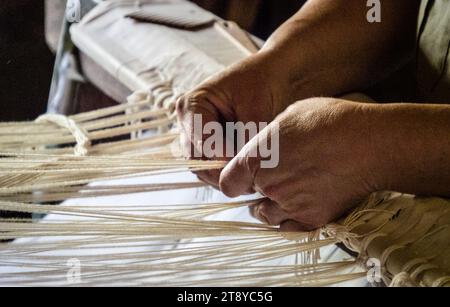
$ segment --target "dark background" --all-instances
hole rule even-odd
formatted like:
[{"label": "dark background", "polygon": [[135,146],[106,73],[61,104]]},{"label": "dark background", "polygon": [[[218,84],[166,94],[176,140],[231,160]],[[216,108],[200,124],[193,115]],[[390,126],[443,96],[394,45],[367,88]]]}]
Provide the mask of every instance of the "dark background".
[{"label": "dark background", "polygon": [[[45,111],[47,102],[54,60],[54,55],[47,44],[45,37],[45,0],[0,0],[0,121],[7,121],[32,120]],[[271,32],[300,8],[304,1],[296,0],[195,0],[194,2],[224,18],[233,20],[252,33],[264,39],[268,37]],[[50,15],[47,30],[49,34],[47,38],[54,50],[58,34],[61,13],[55,12],[64,6],[65,0],[47,0],[47,10]]]},{"label": "dark background", "polygon": [[49,90],[54,58],[45,42],[44,19],[44,11],[43,0],[1,0],[0,6],[0,121],[33,119],[45,111],[46,102]]}]

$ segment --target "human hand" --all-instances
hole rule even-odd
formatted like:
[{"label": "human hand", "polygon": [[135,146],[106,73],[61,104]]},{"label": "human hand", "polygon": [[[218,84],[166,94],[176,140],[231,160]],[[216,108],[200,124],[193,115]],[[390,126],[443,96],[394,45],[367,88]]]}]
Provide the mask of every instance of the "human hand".
[{"label": "human hand", "polygon": [[264,222],[274,225],[285,224],[292,228],[292,221],[296,222],[297,227],[303,230],[311,230],[322,226],[336,219],[372,192],[379,190],[382,174],[380,157],[377,153],[377,145],[372,140],[372,130],[376,124],[370,121],[370,109],[376,104],[365,104],[331,98],[312,98],[295,103],[278,116],[266,129],[272,130],[276,124],[279,131],[279,165],[273,169],[261,167],[261,158],[248,155],[263,142],[268,142],[269,132],[261,134],[267,136],[253,138],[225,168],[220,175],[220,188],[227,196],[235,197],[252,188],[268,198],[250,209],[254,216]]},{"label": "human hand", "polygon": [[[235,65],[206,81],[196,89],[180,98],[177,103],[177,114],[179,122],[181,138],[181,146],[184,156],[191,158],[204,158],[202,143],[195,140],[203,141],[211,135],[202,131],[208,122],[217,122],[223,125],[227,122],[240,122],[244,123],[252,122],[256,123],[272,121],[286,106],[287,102],[291,101],[289,95],[290,91],[284,86],[289,83],[283,79],[283,73],[277,70],[277,68],[271,65],[272,61],[269,54],[261,52]],[[197,172],[199,178],[217,188],[221,170],[213,171]],[[202,115],[202,121],[199,131],[194,127],[194,115]],[[225,146],[235,146],[224,135],[223,142]],[[220,157],[212,157],[216,159],[231,160],[232,156],[227,158],[225,154]]]}]

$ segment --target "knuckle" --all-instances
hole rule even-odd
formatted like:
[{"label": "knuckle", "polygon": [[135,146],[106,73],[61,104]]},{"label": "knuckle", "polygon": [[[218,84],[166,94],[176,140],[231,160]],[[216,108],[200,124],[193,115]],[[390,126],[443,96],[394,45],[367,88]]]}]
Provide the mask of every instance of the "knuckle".
[{"label": "knuckle", "polygon": [[267,205],[263,203],[258,206],[258,210],[257,210],[259,214],[267,218],[268,217],[270,216],[270,211]]},{"label": "knuckle", "polygon": [[209,101],[208,98],[208,92],[203,89],[197,89],[187,93],[183,95],[177,99],[175,108],[178,114],[183,114],[189,112],[195,112],[204,108],[205,107],[205,103]]},{"label": "knuckle", "polygon": [[201,100],[202,93],[197,90],[195,90],[190,92],[189,92],[179,97],[176,103],[177,107],[177,109],[185,109],[194,103],[199,101],[200,100]]},{"label": "knuckle", "polygon": [[[281,209],[287,211],[290,207],[292,196],[283,189],[283,183],[273,183],[267,184],[267,179],[271,174],[264,172],[264,169],[260,169],[257,176],[259,176],[255,182],[260,188],[261,193],[271,200],[279,205]],[[263,182],[266,181],[266,183]]]},{"label": "knuckle", "polygon": [[273,201],[278,202],[279,198],[279,194],[277,190],[274,186],[265,186],[267,187],[263,187],[261,190],[264,195]]},{"label": "knuckle", "polygon": [[297,214],[295,220],[303,225],[304,225],[307,230],[312,230],[325,226],[329,221],[325,214],[322,212],[310,212],[306,214],[305,213]]},{"label": "knuckle", "polygon": [[274,221],[272,216],[266,204],[262,203],[262,204],[257,205],[254,210],[255,217],[261,221],[262,222],[270,225],[274,225]]}]

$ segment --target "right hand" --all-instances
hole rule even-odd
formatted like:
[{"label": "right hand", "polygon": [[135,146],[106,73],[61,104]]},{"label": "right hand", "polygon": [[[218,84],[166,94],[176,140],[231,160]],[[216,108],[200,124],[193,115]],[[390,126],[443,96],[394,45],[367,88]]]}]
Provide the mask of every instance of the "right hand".
[{"label": "right hand", "polygon": [[[263,122],[270,122],[285,109],[287,102],[291,101],[289,96],[290,90],[286,87],[288,83],[282,71],[278,71],[270,58],[270,54],[266,52],[260,52],[236,64],[207,80],[197,88],[181,97],[177,102],[177,112],[180,128],[182,152],[188,158],[194,157],[194,151],[201,152],[201,144],[194,144],[195,139],[204,140],[208,135],[194,137],[194,114],[202,115],[202,126],[210,122],[218,122],[222,124],[226,122],[240,122],[247,123],[251,121],[256,123]],[[220,170],[215,171],[206,171],[196,173],[200,179],[215,187],[219,185]],[[226,138],[223,144],[227,144]]]}]

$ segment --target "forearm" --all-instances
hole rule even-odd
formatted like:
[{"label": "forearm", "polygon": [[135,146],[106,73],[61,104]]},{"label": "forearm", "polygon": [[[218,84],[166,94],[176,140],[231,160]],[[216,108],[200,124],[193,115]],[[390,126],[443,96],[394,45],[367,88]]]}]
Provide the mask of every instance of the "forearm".
[{"label": "forearm", "polygon": [[357,0],[310,0],[302,9],[274,33],[263,48],[262,53],[271,63],[275,74],[278,79],[292,85],[292,101],[299,100],[314,96],[336,96],[349,92],[361,90],[373,82],[377,81],[390,72],[412,53],[415,41],[416,23],[418,11],[418,1],[404,0],[382,1],[382,23],[369,23],[366,18],[368,8],[365,1]]},{"label": "forearm", "polygon": [[373,151],[377,156],[379,169],[373,172],[379,172],[383,178],[378,179],[382,183],[379,189],[396,191],[420,195],[429,195],[450,196],[450,105],[401,104],[373,105],[367,107],[372,110],[370,124],[373,128],[371,133],[372,137]]}]

